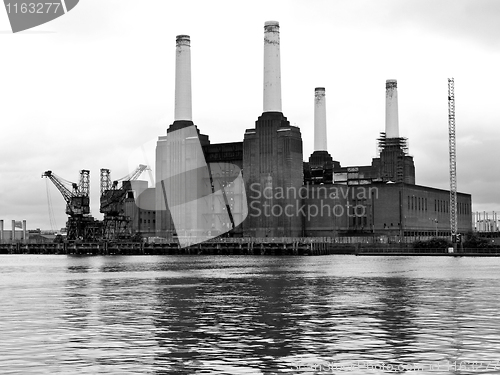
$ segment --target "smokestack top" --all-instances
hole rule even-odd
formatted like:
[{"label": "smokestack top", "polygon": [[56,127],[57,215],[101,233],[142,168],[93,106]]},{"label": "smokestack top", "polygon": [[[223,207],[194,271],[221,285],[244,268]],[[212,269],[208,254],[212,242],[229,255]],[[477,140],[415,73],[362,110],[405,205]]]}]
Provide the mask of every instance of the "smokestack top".
[{"label": "smokestack top", "polygon": [[266,20],[265,25],[264,27],[269,26],[275,26],[279,27],[279,22],[277,21],[267,21]]},{"label": "smokestack top", "polygon": [[390,88],[397,87],[397,80],[395,79],[387,79],[386,82],[386,88]]},{"label": "smokestack top", "polygon": [[[316,87],[315,90],[315,98],[316,102],[320,101],[324,101],[326,91],[324,87]],[[324,125],[326,128],[326,118],[324,121]],[[324,102],[320,104],[323,106],[324,106]]]},{"label": "smokestack top", "polygon": [[176,38],[176,45],[179,46],[183,45],[188,46],[190,46],[190,36],[188,35],[177,35]]}]

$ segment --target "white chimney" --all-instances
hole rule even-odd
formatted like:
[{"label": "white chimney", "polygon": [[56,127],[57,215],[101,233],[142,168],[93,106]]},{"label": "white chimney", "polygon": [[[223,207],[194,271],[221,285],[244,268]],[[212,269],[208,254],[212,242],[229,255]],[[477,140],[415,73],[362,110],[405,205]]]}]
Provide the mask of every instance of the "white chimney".
[{"label": "white chimney", "polygon": [[386,82],[386,127],[385,131],[386,135],[386,138],[398,138],[399,136],[398,108],[397,81],[398,80],[392,79],[387,79]]},{"label": "white chimney", "polygon": [[314,119],[314,151],[327,151],[327,139],[326,116],[325,89],[326,88],[321,87],[315,88],[315,96]]},{"label": "white chimney", "polygon": [[264,87],[263,112],[282,112],[281,93],[280,53],[279,24],[277,21],[266,21],[264,28]]},{"label": "white chimney", "polygon": [[178,35],[176,38],[176,65],[175,88],[175,115],[174,120],[185,120],[192,121],[192,105],[191,82],[191,65],[190,42],[190,37],[187,35]]}]

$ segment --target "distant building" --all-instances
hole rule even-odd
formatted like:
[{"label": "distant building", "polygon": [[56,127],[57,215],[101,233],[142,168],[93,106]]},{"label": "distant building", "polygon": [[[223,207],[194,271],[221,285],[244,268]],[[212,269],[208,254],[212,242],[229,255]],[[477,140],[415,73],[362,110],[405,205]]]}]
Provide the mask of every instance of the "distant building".
[{"label": "distant building", "polygon": [[484,233],[496,233],[500,232],[500,220],[498,217],[498,213],[494,211],[490,212],[483,211],[483,212],[473,212],[474,231]]}]

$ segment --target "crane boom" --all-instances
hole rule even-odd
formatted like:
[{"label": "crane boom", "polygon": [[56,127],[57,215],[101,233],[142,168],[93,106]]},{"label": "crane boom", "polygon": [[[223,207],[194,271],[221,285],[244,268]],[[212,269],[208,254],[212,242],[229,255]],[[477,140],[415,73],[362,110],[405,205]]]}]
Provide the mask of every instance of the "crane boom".
[{"label": "crane boom", "polygon": [[111,173],[109,169],[101,168],[101,179],[100,177],[101,185],[101,196],[104,195],[107,190],[118,190],[118,184],[120,181],[124,182],[129,181],[133,181],[139,178],[142,173],[147,170],[152,170],[146,165],[140,164],[134,171],[127,175],[117,180],[113,181],[111,179]]},{"label": "crane boom", "polygon": [[43,173],[41,178],[45,177],[52,181],[53,183],[61,193],[62,194],[65,201],[69,204],[71,198],[77,195],[78,187],[76,183],[72,183],[73,191],[73,192],[68,189],[61,181],[61,179],[57,177],[50,170]]},{"label": "crane boom", "polygon": [[454,83],[454,78],[448,78],[448,95],[449,141],[449,162],[450,184],[450,218],[451,236],[452,242],[457,243],[457,188],[456,165],[456,149],[455,126],[455,106]]},{"label": "crane boom", "polygon": [[150,168],[146,165],[140,164],[135,170],[126,176],[121,178],[114,182],[115,186],[118,182],[119,181],[133,181],[139,178],[142,173],[146,170],[150,170]]},{"label": "crane boom", "polygon": [[90,177],[90,173],[87,169],[80,171],[80,183],[78,184],[68,181],[66,182],[71,184],[73,191],[71,191],[62,183],[63,179],[57,176],[50,171],[46,171],[42,176],[51,180],[61,193],[66,203],[66,214],[71,216],[86,215],[90,214],[89,181]]},{"label": "crane boom", "polygon": [[[68,220],[66,224],[67,234],[68,240],[74,240],[78,239],[87,240],[94,240],[100,231],[100,226],[90,214],[90,199],[89,195],[90,189],[90,171],[86,170],[81,170],[79,184],[67,181],[57,176],[50,171],[47,171],[41,176],[50,179],[61,193],[66,203],[66,213],[68,216]],[[72,191],[62,183],[71,184]]]}]

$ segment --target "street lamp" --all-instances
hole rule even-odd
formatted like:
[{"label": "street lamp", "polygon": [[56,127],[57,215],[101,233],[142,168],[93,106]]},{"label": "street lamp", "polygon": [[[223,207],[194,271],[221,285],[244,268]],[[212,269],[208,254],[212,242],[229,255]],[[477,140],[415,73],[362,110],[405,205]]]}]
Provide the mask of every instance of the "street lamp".
[{"label": "street lamp", "polygon": [[438,219],[436,218],[434,219],[430,218],[428,219],[435,222],[435,237],[437,237],[438,233]]}]

